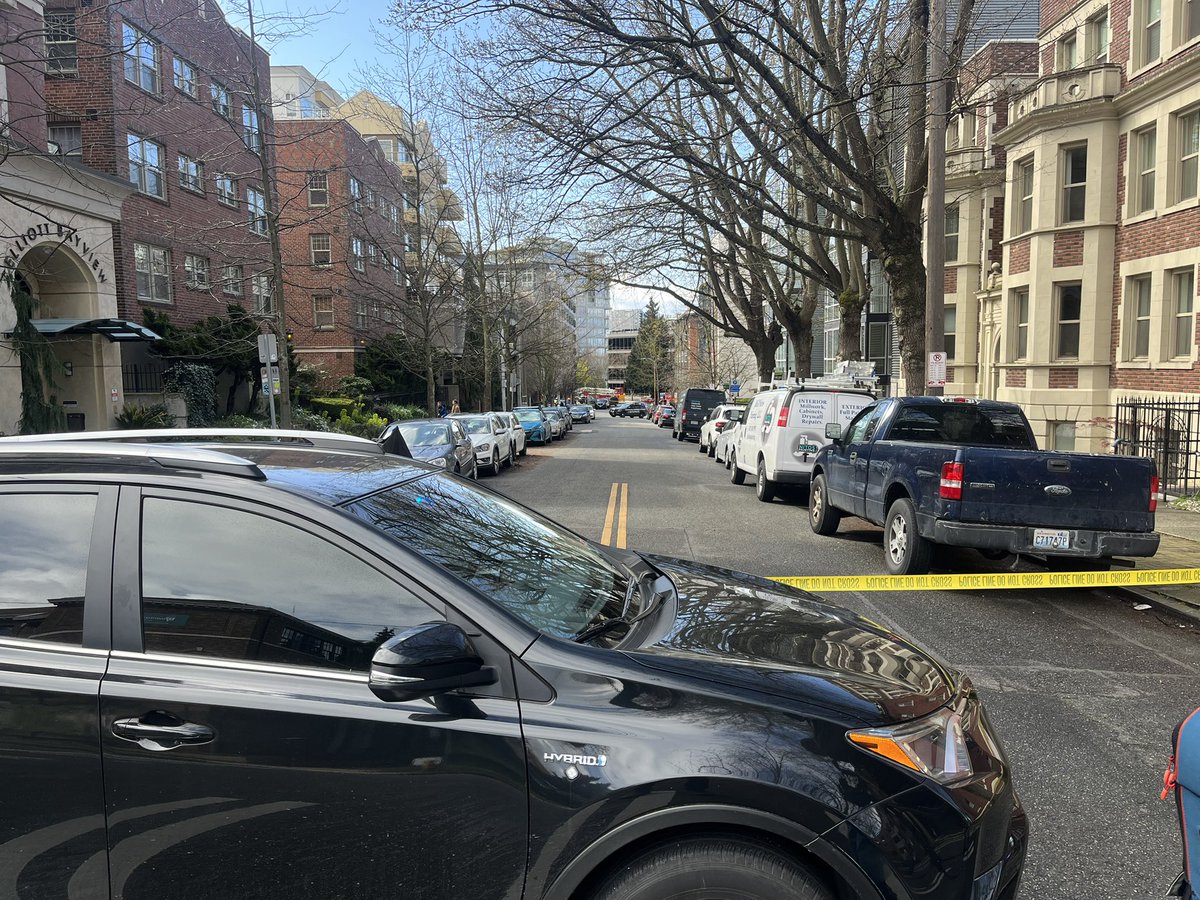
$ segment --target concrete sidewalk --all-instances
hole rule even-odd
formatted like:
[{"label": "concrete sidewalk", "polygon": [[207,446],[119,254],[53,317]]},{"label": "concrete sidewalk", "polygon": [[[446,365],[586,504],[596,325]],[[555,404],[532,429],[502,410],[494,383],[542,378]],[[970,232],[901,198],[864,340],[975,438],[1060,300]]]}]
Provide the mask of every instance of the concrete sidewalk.
[{"label": "concrete sidewalk", "polygon": [[[1156,513],[1156,529],[1161,535],[1160,548],[1154,557],[1136,560],[1136,569],[1167,568],[1190,568],[1200,566],[1200,513],[1168,508],[1161,504]],[[1122,588],[1151,602],[1166,606],[1200,621],[1200,584],[1186,585],[1167,585],[1145,588]]]}]

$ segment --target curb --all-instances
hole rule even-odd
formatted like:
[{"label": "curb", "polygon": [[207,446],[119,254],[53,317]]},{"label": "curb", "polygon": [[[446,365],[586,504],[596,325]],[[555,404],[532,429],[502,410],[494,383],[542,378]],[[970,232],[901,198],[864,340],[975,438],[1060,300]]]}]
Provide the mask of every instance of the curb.
[{"label": "curb", "polygon": [[1148,589],[1127,587],[1117,587],[1116,591],[1173,613],[1187,619],[1195,626],[1200,627],[1200,600],[1195,602],[1182,598],[1169,595]]}]

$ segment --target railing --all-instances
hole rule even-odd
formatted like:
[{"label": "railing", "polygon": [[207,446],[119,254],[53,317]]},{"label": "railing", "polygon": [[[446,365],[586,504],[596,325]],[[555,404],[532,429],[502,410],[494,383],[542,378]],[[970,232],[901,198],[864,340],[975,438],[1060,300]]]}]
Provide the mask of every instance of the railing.
[{"label": "railing", "polygon": [[1118,65],[1102,64],[1086,68],[1076,69],[1047,76],[1034,83],[1009,103],[1009,121],[1010,125],[1043,108],[1059,106],[1095,99],[1112,99],[1121,89],[1121,71]]},{"label": "railing", "polygon": [[1191,496],[1200,491],[1200,399],[1168,398],[1123,398],[1116,405],[1116,436],[1113,452],[1123,455],[1150,457],[1155,460],[1163,491],[1172,495]]},{"label": "railing", "polygon": [[129,364],[122,367],[123,389],[125,394],[156,394],[164,392],[162,380],[163,368],[156,366]]}]

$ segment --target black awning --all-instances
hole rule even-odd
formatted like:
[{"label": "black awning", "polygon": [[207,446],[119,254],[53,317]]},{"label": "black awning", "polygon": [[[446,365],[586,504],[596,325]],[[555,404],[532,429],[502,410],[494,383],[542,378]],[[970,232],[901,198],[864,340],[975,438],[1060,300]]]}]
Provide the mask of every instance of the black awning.
[{"label": "black awning", "polygon": [[[42,334],[48,337],[68,335],[93,334],[101,335],[114,342],[149,341],[161,340],[160,336],[148,328],[131,321],[111,318],[86,320],[80,319],[41,319],[31,320],[31,324]],[[11,331],[4,336],[11,337]]]}]

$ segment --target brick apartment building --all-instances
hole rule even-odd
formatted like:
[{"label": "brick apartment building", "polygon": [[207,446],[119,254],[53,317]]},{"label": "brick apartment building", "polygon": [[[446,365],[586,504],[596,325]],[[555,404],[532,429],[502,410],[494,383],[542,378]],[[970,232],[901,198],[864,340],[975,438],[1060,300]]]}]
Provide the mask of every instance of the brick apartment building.
[{"label": "brick apartment building", "polygon": [[[88,167],[129,183],[132,188],[113,231],[114,274],[120,316],[140,323],[145,307],[164,312],[175,324],[187,324],[209,315],[224,313],[229,302],[260,309],[268,307],[271,288],[266,209],[270,178],[264,179],[259,154],[267,154],[268,177],[273,170],[269,56],[227,21],[214,0],[95,0],[91,3],[50,0],[46,7],[49,69],[45,84],[46,123],[51,149]],[[125,351],[126,364],[147,361],[132,346]]]},{"label": "brick apartment building", "polygon": [[299,363],[319,370],[330,382],[355,373],[355,358],[367,341],[403,327],[406,294],[405,255],[415,217],[411,211],[412,177],[387,156],[377,140],[366,140],[343,118],[281,118],[276,124],[278,135],[280,221],[285,269],[286,320]]}]

